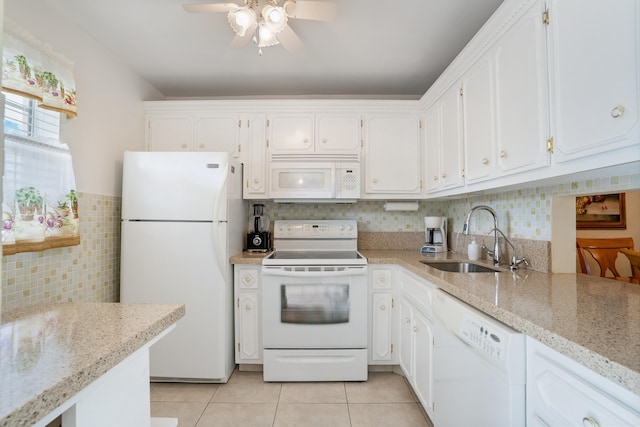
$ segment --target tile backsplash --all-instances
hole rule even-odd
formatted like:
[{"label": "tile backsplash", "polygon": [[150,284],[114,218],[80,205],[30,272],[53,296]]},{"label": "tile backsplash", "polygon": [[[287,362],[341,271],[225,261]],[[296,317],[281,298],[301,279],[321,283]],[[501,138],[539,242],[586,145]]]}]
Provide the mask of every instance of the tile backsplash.
[{"label": "tile backsplash", "polygon": [[114,302],[119,300],[120,220],[121,197],[79,193],[80,229],[81,245],[46,250],[41,252],[33,252],[4,256],[2,260],[2,299],[3,309],[35,302]]},{"label": "tile backsplash", "polygon": [[[441,201],[421,201],[417,212],[385,212],[383,201],[362,201],[355,204],[279,204],[265,201],[265,212],[272,219],[354,219],[358,221],[359,231],[366,234],[379,232],[410,233],[411,248],[421,243],[420,233],[423,229],[423,216],[448,216],[451,246],[458,242],[464,248],[465,242],[453,240],[462,227],[466,213],[471,206],[486,204],[498,211],[500,228],[512,238],[538,240],[547,243],[551,240],[551,202],[555,196],[636,190],[640,189],[640,173],[556,185]],[[120,237],[120,219],[121,197],[79,193],[81,216],[80,230],[81,244],[73,247],[52,249],[41,252],[4,256],[2,262],[2,304],[4,310],[19,305],[44,301],[109,302],[119,301]],[[487,233],[493,225],[489,215],[478,213],[471,225],[473,234]]]}]

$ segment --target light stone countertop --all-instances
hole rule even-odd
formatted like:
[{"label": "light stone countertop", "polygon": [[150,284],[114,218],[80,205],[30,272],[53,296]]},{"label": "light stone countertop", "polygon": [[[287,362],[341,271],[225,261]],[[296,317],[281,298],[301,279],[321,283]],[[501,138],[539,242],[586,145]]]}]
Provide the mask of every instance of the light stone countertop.
[{"label": "light stone countertop", "polygon": [[[450,252],[445,254],[422,256],[418,250],[367,250],[361,251],[371,265],[380,264],[396,264],[421,277],[487,314],[539,341],[640,396],[640,286],[579,274],[551,274],[522,269],[511,272],[465,274],[444,272],[420,263],[420,260],[468,260],[464,254]],[[233,264],[260,264],[262,258],[252,254],[239,254],[230,259]],[[480,261],[473,261],[480,264],[490,265]]]},{"label": "light stone countertop", "polygon": [[32,425],[90,384],[180,319],[185,315],[185,305],[98,303],[41,303],[18,308],[8,312],[3,312],[0,327],[0,427]]}]

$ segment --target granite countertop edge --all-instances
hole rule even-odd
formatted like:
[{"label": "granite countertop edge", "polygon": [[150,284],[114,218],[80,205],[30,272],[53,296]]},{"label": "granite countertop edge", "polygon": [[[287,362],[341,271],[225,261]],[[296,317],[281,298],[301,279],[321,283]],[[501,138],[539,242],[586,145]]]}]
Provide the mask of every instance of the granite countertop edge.
[{"label": "granite countertop edge", "polygon": [[[577,362],[635,394],[640,395],[640,369],[635,369],[622,362],[616,361],[616,355],[607,355],[605,350],[595,350],[593,342],[577,342],[559,332],[540,324],[529,318],[501,307],[494,302],[453,282],[462,283],[469,275],[454,273],[444,273],[420,263],[420,259],[426,259],[416,250],[359,250],[367,258],[369,265],[382,264],[391,264],[400,266],[437,286],[443,290],[492,317],[533,338]],[[259,265],[266,254],[250,254],[245,252],[231,257],[232,264]],[[429,257],[434,260],[469,261],[465,254],[451,252]],[[560,274],[534,272],[530,270],[526,274],[531,274],[535,280],[550,284]],[[583,279],[590,283],[602,282],[610,285],[609,279],[591,277]],[[491,266],[488,262],[474,261],[472,262]],[[578,281],[577,274],[566,274]],[[635,351],[631,347],[630,352]]]},{"label": "granite countertop edge", "polygon": [[[185,315],[185,306],[181,304],[157,304],[165,309],[161,316],[151,324],[145,324],[143,328],[130,336],[124,341],[117,344],[116,348],[110,348],[80,367],[73,374],[68,375],[52,386],[5,414],[0,419],[0,427],[9,426],[25,426],[32,425],[63,404],[70,398],[74,396],[153,339]],[[61,304],[84,305],[97,304],[105,306],[109,305],[116,306],[120,303],[63,303]],[[42,306],[44,311],[53,304],[45,303],[27,307],[31,310],[37,310],[37,306]],[[151,304],[127,304],[131,306],[151,306]]]}]

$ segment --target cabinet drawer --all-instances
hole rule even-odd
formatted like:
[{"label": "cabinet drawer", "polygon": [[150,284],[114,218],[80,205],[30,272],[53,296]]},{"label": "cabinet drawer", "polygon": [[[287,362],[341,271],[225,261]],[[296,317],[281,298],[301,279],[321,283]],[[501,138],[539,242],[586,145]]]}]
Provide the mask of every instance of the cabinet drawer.
[{"label": "cabinet drawer", "polygon": [[238,281],[238,287],[241,289],[258,289],[259,285],[259,270],[255,269],[240,269],[238,276],[239,280]]},{"label": "cabinet drawer", "polygon": [[618,427],[640,425],[640,398],[603,378],[574,361],[531,339],[527,339],[527,365],[528,375],[527,382],[528,424],[599,427],[613,426]]},{"label": "cabinet drawer", "polygon": [[432,290],[436,288],[428,282],[417,278],[403,272],[401,275],[401,288],[402,292],[415,307],[418,308],[426,314],[431,314],[432,296]]},{"label": "cabinet drawer", "polygon": [[392,289],[392,274],[391,270],[387,269],[373,269],[372,272],[372,289]]}]

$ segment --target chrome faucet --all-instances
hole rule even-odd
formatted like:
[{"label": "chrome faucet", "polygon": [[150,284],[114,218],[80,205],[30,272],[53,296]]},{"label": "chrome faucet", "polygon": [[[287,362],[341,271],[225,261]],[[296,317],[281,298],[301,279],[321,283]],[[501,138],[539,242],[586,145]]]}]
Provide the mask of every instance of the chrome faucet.
[{"label": "chrome faucet", "polygon": [[520,264],[524,263],[528,268],[529,264],[528,261],[524,255],[522,258],[517,258],[517,255],[515,247],[511,241],[507,237],[500,229],[496,229],[489,231],[492,232],[497,230],[503,237],[510,247],[511,247],[512,251],[511,261],[509,267],[512,271],[518,269]]},{"label": "chrome faucet", "polygon": [[496,212],[490,207],[485,205],[477,205],[469,210],[466,217],[463,227],[462,233],[465,235],[469,235],[469,225],[471,217],[476,211],[480,210],[484,210],[490,213],[493,217],[494,223],[494,227],[492,231],[494,231],[494,246],[492,251],[483,245],[482,248],[492,257],[494,265],[499,265],[500,261],[500,254],[498,230],[498,221]]}]

